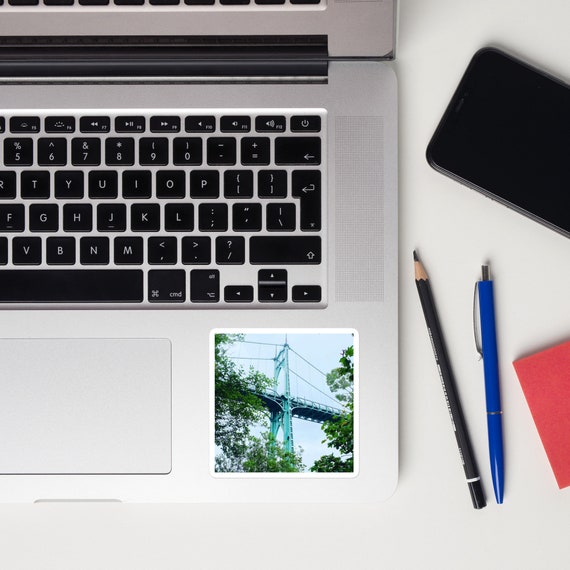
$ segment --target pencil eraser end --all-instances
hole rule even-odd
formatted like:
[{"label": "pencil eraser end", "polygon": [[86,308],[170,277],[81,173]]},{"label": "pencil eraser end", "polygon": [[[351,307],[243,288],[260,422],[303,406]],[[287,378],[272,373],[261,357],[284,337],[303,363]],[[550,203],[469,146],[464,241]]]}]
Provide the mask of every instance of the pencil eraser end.
[{"label": "pencil eraser end", "polygon": [[480,509],[486,506],[486,501],[480,479],[476,481],[470,482],[468,484],[474,508],[476,509]]}]

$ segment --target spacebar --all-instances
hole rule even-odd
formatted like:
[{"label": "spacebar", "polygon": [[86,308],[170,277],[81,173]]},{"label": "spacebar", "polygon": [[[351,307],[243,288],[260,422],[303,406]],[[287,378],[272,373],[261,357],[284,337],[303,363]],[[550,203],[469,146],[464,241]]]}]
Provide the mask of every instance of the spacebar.
[{"label": "spacebar", "polygon": [[29,303],[95,303],[99,302],[116,303],[143,302],[143,270],[46,270],[0,270],[0,302]]}]

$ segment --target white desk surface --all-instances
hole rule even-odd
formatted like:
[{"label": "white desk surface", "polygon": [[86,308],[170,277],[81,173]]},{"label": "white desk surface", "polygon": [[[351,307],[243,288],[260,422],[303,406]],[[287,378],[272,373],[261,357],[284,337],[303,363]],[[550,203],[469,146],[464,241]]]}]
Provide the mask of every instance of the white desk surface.
[{"label": "white desk surface", "polygon": [[[201,505],[0,505],[0,568],[115,569],[259,569],[263,568],[440,569],[476,568],[531,569],[567,568],[570,560],[570,489],[558,489],[510,362],[519,356],[570,338],[570,275],[569,240],[431,171],[424,158],[426,145],[469,59],[478,48],[490,44],[502,46],[570,81],[570,1],[562,0],[401,0],[397,70],[400,88],[400,277],[401,281],[400,480],[396,494],[385,503],[364,505],[219,506]],[[499,330],[506,461],[505,503],[500,507],[494,503],[488,466],[481,363],[474,354],[471,316],[473,285],[484,261],[490,261],[496,281],[497,325]],[[471,506],[413,280],[412,250],[417,247],[429,272],[488,499],[488,507],[476,512]]]}]

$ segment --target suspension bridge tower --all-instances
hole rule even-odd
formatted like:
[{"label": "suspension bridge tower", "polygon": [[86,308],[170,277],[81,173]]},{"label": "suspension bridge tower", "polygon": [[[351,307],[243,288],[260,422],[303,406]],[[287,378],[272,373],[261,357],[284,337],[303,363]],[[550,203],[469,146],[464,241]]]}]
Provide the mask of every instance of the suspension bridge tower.
[{"label": "suspension bridge tower", "polygon": [[274,382],[276,390],[279,384],[279,377],[282,373],[284,377],[284,391],[282,395],[280,407],[270,409],[270,426],[272,435],[276,440],[280,427],[283,432],[283,444],[286,451],[290,452],[294,452],[293,427],[292,422],[293,418],[291,396],[290,385],[289,362],[288,354],[289,350],[289,346],[286,341],[282,348],[274,359]]}]

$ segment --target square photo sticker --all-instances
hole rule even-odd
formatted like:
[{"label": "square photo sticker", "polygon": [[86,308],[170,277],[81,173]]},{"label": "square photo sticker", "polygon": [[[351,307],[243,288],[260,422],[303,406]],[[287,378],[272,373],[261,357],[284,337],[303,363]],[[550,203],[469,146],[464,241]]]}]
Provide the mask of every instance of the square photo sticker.
[{"label": "square photo sticker", "polygon": [[212,471],[215,476],[279,475],[312,477],[319,476],[354,476],[357,470],[358,382],[358,347],[356,330],[304,330],[274,330],[214,331],[212,335],[212,404],[211,408],[212,434]]}]

